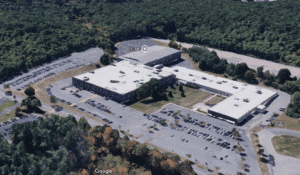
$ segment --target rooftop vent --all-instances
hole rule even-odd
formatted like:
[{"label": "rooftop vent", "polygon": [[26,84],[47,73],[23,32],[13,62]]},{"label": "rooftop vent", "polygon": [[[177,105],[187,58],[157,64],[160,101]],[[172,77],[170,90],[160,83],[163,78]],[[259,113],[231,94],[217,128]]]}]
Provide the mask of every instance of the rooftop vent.
[{"label": "rooftop vent", "polygon": [[202,77],[202,79],[206,80],[207,78],[206,77]]},{"label": "rooftop vent", "polygon": [[247,86],[246,82],[245,84],[242,85]]},{"label": "rooftop vent", "polygon": [[88,78],[84,78],[83,81],[88,81],[90,79]]},{"label": "rooftop vent", "polygon": [[157,72],[161,72],[162,70],[161,69],[157,69]]},{"label": "rooftop vent", "polygon": [[238,107],[239,105],[238,104],[234,104],[234,106]]},{"label": "rooftop vent", "polygon": [[194,76],[191,74],[189,74],[189,76]]},{"label": "rooftop vent", "polygon": [[151,74],[148,74],[149,77],[151,77]]},{"label": "rooftop vent", "polygon": [[228,82],[224,80],[221,82],[226,83]]},{"label": "rooftop vent", "polygon": [[213,80],[209,80],[209,82],[213,82]]},{"label": "rooftop vent", "polygon": [[191,80],[194,81],[195,81],[195,79]]},{"label": "rooftop vent", "polygon": [[94,71],[90,71],[89,73],[93,73],[94,75]]},{"label": "rooftop vent", "polygon": [[153,72],[154,74],[158,74],[158,72]]},{"label": "rooftop vent", "polygon": [[219,81],[215,83],[219,84],[223,84],[222,83],[221,81]]},{"label": "rooftop vent", "polygon": [[178,69],[174,69],[175,73],[176,72],[180,71]]},{"label": "rooftop vent", "polygon": [[245,102],[249,102],[249,100],[250,99],[246,98],[242,100]]},{"label": "rooftop vent", "polygon": [[238,87],[237,86],[233,86],[234,89],[238,89]]},{"label": "rooftop vent", "polygon": [[239,100],[239,98],[234,98],[235,100]]},{"label": "rooftop vent", "polygon": [[134,70],[134,72],[139,73],[139,71],[138,70]]},{"label": "rooftop vent", "polygon": [[110,80],[111,83],[119,83],[119,81],[117,80]]}]

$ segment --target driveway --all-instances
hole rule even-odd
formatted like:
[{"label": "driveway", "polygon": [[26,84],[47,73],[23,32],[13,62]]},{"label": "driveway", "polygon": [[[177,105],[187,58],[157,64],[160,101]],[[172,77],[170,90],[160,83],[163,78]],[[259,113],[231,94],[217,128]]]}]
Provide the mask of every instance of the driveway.
[{"label": "driveway", "polygon": [[[262,66],[264,67],[264,71],[268,70],[276,75],[279,71],[281,69],[285,68],[289,69],[292,75],[293,76],[297,76],[299,79],[300,75],[300,68],[289,66],[273,62],[256,58],[239,54],[233,53],[234,52],[223,51],[216,49],[208,47],[206,47],[207,49],[211,51],[213,50],[217,53],[220,58],[227,59],[228,62],[231,63],[237,64],[238,63],[245,62],[251,68],[255,69],[260,66]],[[189,48],[195,46],[192,44],[177,42],[177,43],[182,45],[184,47]],[[162,39],[150,38],[161,42],[170,42],[170,40],[166,40]]]},{"label": "driveway", "polygon": [[[264,148],[266,153],[265,154],[273,155],[275,160],[275,166],[271,166],[269,163],[268,166],[271,173],[271,174],[278,175],[299,175],[300,169],[299,164],[300,166],[300,159],[282,155],[277,153],[276,152],[271,141],[272,138],[277,135],[281,135],[280,130],[282,129],[273,129],[269,130],[265,129],[261,130],[258,134],[260,143]],[[290,131],[287,131],[286,129],[282,130],[284,134],[292,133],[294,132]],[[293,134],[298,134],[300,133],[295,133]]]}]

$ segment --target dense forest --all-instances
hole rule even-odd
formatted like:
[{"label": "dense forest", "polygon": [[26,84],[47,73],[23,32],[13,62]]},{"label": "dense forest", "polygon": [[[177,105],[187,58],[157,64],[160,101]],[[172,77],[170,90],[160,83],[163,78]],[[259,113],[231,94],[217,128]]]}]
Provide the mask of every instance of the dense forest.
[{"label": "dense forest", "polygon": [[192,162],[186,161],[180,162],[180,157],[173,153],[162,153],[156,149],[151,149],[145,144],[141,144],[136,141],[132,140],[126,135],[122,138],[119,135],[119,131],[114,129],[107,125],[94,127],[91,127],[83,117],[77,122],[74,116],[69,115],[67,118],[61,118],[55,114],[50,117],[52,118],[20,124],[14,124],[12,128],[12,144],[10,144],[0,136],[0,175],[18,175],[22,174],[31,175],[49,175],[58,174],[62,175],[75,174],[95,174],[95,170],[109,170],[103,174],[110,174],[119,175],[124,174],[135,175],[142,174],[146,172],[153,175],[169,174],[176,175],[194,175],[192,167]]},{"label": "dense forest", "polygon": [[1,0],[0,5],[0,32],[1,49],[0,56],[0,80],[3,80],[22,71],[69,54],[75,51],[79,51],[96,46],[106,49],[109,53],[113,53],[114,49],[113,42],[146,36],[174,39],[185,42],[196,43],[239,53],[253,55],[260,58],[297,66],[300,66],[300,37],[299,22],[300,16],[300,2],[295,0],[279,0],[275,2],[247,3],[230,0],[72,0],[57,0],[53,1],[47,0]]}]

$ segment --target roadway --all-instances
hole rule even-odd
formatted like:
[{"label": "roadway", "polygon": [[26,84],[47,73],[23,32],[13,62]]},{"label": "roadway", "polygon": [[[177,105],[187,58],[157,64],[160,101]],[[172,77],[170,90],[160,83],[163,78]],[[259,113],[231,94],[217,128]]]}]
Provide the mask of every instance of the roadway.
[{"label": "roadway", "polygon": [[[297,76],[299,79],[300,75],[300,69],[297,67],[295,67],[269,61],[256,58],[235,53],[226,51],[219,50],[214,48],[206,47],[207,49],[211,51],[213,50],[217,53],[220,58],[227,59],[228,62],[231,63],[237,64],[238,63],[245,62],[251,68],[255,69],[260,66],[262,66],[264,67],[264,71],[268,70],[276,75],[279,71],[281,69],[285,68],[289,69],[292,75],[293,76]],[[181,44],[183,47],[188,48],[195,46],[196,45],[186,43],[178,42],[177,43],[177,44]],[[156,40],[162,42],[168,43],[171,41],[169,40],[152,38],[150,39]]]}]

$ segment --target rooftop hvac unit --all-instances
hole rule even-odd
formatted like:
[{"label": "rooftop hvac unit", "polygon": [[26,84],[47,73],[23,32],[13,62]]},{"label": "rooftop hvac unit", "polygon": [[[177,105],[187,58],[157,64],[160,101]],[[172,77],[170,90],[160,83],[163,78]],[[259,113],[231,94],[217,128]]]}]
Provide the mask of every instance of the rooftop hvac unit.
[{"label": "rooftop hvac unit", "polygon": [[221,82],[226,83],[228,82],[223,80],[223,81]]},{"label": "rooftop hvac unit", "polygon": [[245,102],[249,102],[249,100],[250,99],[246,98],[242,100]]},{"label": "rooftop hvac unit", "polygon": [[242,85],[247,86],[246,82],[245,84]]},{"label": "rooftop hvac unit", "polygon": [[159,72],[163,71],[160,69],[155,70],[158,72]]},{"label": "rooftop hvac unit", "polygon": [[261,90],[257,90],[258,95],[259,94],[262,94],[262,91]]},{"label": "rooftop hvac unit", "polygon": [[239,105],[238,104],[234,104],[234,106],[238,107]]},{"label": "rooftop hvac unit", "polygon": [[175,73],[176,72],[180,71],[178,69],[174,69]]},{"label": "rooftop hvac unit", "polygon": [[125,71],[124,73],[121,69],[119,72],[123,74],[125,74]]},{"label": "rooftop hvac unit", "polygon": [[138,70],[134,70],[134,72],[139,73],[139,71]]},{"label": "rooftop hvac unit", "polygon": [[189,76],[194,76],[191,74],[189,74]]},{"label": "rooftop hvac unit", "polygon": [[158,72],[153,72],[154,74],[158,74]]},{"label": "rooftop hvac unit", "polygon": [[237,86],[233,86],[234,89],[238,89],[238,87]]},{"label": "rooftop hvac unit", "polygon": [[239,98],[234,98],[235,100],[239,100]]},{"label": "rooftop hvac unit", "polygon": [[84,78],[83,81],[88,81],[90,79],[88,78]]},{"label": "rooftop hvac unit", "polygon": [[202,79],[206,80],[207,78],[206,77],[202,77]]},{"label": "rooftop hvac unit", "polygon": [[218,81],[219,82],[215,82],[218,84],[222,84],[222,82]]},{"label": "rooftop hvac unit", "polygon": [[90,71],[89,73],[93,73],[94,75],[94,71]]}]

